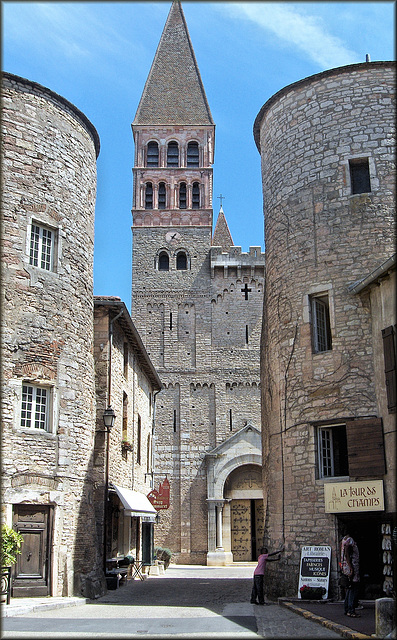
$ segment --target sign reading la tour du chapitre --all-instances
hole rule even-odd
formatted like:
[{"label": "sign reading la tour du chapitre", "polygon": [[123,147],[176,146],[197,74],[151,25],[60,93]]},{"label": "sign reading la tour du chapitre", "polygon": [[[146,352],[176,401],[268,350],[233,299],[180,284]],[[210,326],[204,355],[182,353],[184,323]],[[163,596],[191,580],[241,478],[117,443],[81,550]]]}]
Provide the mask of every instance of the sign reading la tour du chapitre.
[{"label": "sign reading la tour du chapitre", "polygon": [[383,480],[375,480],[372,481],[329,483],[324,484],[325,500],[325,513],[342,513],[376,511],[384,511],[384,503]]}]

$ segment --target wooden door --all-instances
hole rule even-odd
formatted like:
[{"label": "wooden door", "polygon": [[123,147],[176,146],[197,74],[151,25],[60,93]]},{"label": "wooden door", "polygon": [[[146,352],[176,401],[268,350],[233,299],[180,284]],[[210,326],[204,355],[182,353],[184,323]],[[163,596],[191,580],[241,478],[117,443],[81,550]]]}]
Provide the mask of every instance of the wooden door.
[{"label": "wooden door", "polygon": [[251,513],[251,500],[247,499],[239,499],[237,500],[232,500],[231,507],[231,548],[234,562],[248,562],[252,561],[252,536]]},{"label": "wooden door", "polygon": [[34,505],[16,505],[14,510],[13,523],[15,527],[23,536],[23,541],[20,552],[13,570],[12,593],[13,597],[31,597],[51,595],[50,590],[50,559],[52,519],[52,511],[50,507]]}]

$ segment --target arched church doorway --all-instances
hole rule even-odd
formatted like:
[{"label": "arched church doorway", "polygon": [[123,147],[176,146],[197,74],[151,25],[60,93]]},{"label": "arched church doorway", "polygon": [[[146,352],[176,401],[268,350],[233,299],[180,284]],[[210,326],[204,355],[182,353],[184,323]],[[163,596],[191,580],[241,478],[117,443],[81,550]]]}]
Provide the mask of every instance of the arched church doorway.
[{"label": "arched church doorway", "polygon": [[224,512],[224,525],[229,521],[231,527],[225,526],[224,531],[230,530],[230,548],[233,555],[233,562],[249,562],[256,561],[263,543],[264,529],[264,513],[261,466],[253,464],[247,464],[234,469],[227,478],[224,487],[224,497],[225,501]]}]

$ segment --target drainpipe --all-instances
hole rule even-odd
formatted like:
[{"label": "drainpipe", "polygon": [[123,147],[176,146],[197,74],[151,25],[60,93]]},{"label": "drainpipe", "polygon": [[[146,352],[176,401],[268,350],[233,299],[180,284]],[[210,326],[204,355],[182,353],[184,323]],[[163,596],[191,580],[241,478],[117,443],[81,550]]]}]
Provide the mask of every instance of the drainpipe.
[{"label": "drainpipe", "polygon": [[[106,577],[106,559],[107,537],[107,519],[108,511],[107,507],[108,503],[109,475],[109,451],[110,429],[106,427],[106,452],[105,475],[104,504],[103,535],[103,566],[105,575]],[[107,407],[110,408],[111,404],[111,368],[112,356],[113,334],[113,322],[119,318],[123,313],[122,309],[119,314],[109,321],[109,338],[108,375],[107,403]]]}]

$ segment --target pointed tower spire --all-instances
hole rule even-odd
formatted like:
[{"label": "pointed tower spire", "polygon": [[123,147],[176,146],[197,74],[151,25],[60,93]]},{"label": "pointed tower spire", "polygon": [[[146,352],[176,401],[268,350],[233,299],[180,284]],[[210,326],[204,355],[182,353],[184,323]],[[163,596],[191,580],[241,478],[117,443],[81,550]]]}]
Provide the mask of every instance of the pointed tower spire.
[{"label": "pointed tower spire", "polygon": [[196,124],[203,125],[214,124],[212,118],[183,12],[180,1],[174,0],[171,7],[155,56],[135,117],[133,124],[139,125],[152,124],[180,124],[189,125]]},{"label": "pointed tower spire", "polygon": [[225,217],[222,205],[221,205],[213,236],[212,241],[212,246],[221,246],[223,251],[229,251],[230,247],[234,245],[230,231]]}]

